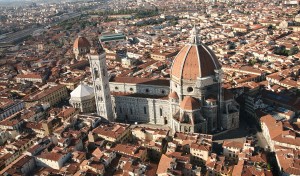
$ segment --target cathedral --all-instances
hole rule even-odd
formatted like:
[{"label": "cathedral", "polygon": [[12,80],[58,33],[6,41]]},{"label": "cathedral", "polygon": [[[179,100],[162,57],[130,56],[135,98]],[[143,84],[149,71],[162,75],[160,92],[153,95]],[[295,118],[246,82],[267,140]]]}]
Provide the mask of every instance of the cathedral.
[{"label": "cathedral", "polygon": [[229,92],[222,89],[222,70],[217,58],[213,51],[208,47],[202,43],[195,27],[191,31],[189,42],[182,48],[174,59],[171,67],[170,80],[160,79],[155,80],[146,78],[120,77],[110,77],[107,71],[106,60],[106,54],[100,43],[96,46],[92,47],[88,55],[92,76],[94,93],[90,93],[95,100],[96,108],[97,113],[110,121],[114,121],[126,123],[147,123],[161,125],[167,125],[174,131],[197,133],[214,133],[218,131],[233,129],[239,127],[239,106]]}]

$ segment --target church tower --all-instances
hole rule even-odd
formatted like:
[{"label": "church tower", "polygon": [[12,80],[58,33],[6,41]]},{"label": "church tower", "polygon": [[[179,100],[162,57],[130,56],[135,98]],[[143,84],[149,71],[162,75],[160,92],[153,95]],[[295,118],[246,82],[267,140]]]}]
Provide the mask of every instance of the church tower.
[{"label": "church tower", "polygon": [[101,45],[98,41],[97,46],[90,49],[90,53],[88,56],[90,64],[91,71],[93,82],[97,114],[105,118],[109,121],[114,121],[114,117],[112,109],[112,104],[109,85],[109,76],[107,71],[106,60],[106,54]]}]

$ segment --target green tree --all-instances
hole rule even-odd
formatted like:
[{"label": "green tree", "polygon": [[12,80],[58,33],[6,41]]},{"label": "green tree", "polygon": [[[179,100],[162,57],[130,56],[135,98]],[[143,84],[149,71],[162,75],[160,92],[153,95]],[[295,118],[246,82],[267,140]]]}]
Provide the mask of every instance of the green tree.
[{"label": "green tree", "polygon": [[287,48],[283,45],[282,45],[278,47],[275,47],[273,51],[274,54],[288,56],[288,50],[285,49]]},{"label": "green tree", "polygon": [[257,61],[255,59],[253,59],[249,61],[249,63],[252,67]]},{"label": "green tree", "polygon": [[228,49],[231,50],[235,49],[236,48],[236,44],[234,42],[230,42],[228,45]]},{"label": "green tree", "polygon": [[299,52],[299,48],[297,46],[293,46],[288,52],[289,57],[290,56],[298,53]]}]

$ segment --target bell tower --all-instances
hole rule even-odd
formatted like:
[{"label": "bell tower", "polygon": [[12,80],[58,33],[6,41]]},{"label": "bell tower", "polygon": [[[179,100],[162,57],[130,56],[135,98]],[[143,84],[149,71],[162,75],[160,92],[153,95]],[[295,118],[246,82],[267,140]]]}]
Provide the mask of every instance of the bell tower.
[{"label": "bell tower", "polygon": [[94,90],[97,113],[97,114],[105,118],[109,121],[114,121],[114,117],[112,109],[112,104],[109,85],[109,76],[107,71],[106,60],[106,54],[101,45],[98,41],[97,43],[98,46],[90,48],[90,53],[88,56],[90,64]]}]

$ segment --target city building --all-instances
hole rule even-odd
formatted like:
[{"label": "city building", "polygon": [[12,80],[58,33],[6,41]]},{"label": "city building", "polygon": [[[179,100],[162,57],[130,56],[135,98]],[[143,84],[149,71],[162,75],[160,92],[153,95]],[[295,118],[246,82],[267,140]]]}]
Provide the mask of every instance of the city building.
[{"label": "city building", "polygon": [[170,126],[175,131],[187,132],[210,133],[216,130],[233,129],[239,127],[239,105],[234,101],[233,97],[227,96],[225,91],[222,91],[221,85],[222,77],[222,70],[217,58],[211,49],[206,46],[201,42],[195,27],[194,27],[191,34],[189,43],[184,46],[174,59],[171,70],[171,80],[157,80],[136,78],[120,77],[111,78],[110,83],[106,65],[105,53],[100,43],[97,49],[92,49],[89,57],[94,86],[95,100],[98,114],[106,118],[110,121],[114,120],[124,122],[137,122],[150,123]]},{"label": "city building", "polygon": [[1,99],[0,106],[0,120],[2,120],[8,117],[17,112],[18,112],[25,108],[23,107],[25,106],[23,101],[19,101],[15,100],[16,101],[5,99]]},{"label": "city building", "polygon": [[35,105],[41,103],[39,104],[47,103],[51,106],[52,106],[60,102],[64,99],[68,97],[68,94],[66,86],[62,85],[56,85],[52,86],[50,85],[46,87],[45,87],[43,91],[35,92],[29,95],[24,98],[25,106],[26,107],[28,108]]},{"label": "city building", "polygon": [[75,108],[79,108],[81,113],[82,112],[85,113],[94,112],[96,111],[96,107],[93,88],[87,85],[81,83],[79,86],[70,93],[71,97],[69,101],[71,105]]},{"label": "city building", "polygon": [[64,153],[58,153],[51,152],[47,153],[43,153],[39,155],[36,156],[36,162],[37,166],[46,167],[48,167],[59,170],[63,165],[70,157],[71,156],[70,153],[62,154]]}]

